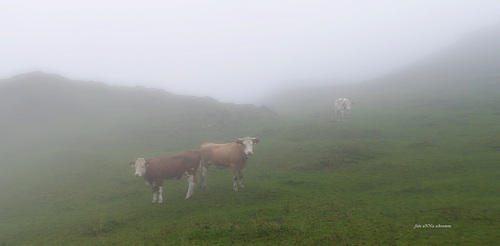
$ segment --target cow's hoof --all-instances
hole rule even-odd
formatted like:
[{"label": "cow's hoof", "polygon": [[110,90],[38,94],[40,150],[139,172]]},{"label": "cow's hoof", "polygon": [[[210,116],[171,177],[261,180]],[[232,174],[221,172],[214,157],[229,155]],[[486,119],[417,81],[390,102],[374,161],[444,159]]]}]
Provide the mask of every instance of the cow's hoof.
[{"label": "cow's hoof", "polygon": [[239,188],[235,187],[233,189],[235,192],[239,190],[237,189]]}]

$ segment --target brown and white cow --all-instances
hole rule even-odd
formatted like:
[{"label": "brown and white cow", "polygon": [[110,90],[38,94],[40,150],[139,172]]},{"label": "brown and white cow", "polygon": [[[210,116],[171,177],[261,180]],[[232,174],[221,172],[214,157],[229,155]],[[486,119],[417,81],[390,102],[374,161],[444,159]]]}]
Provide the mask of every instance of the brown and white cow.
[{"label": "brown and white cow", "polygon": [[218,167],[231,167],[233,174],[233,190],[238,191],[237,183],[239,178],[239,184],[240,188],[244,188],[243,183],[242,185],[243,172],[247,165],[248,157],[253,154],[253,145],[259,142],[258,138],[245,137],[241,139],[240,138],[235,142],[222,144],[208,143],[203,143],[200,148],[201,162],[200,161],[201,175],[200,185],[203,189],[207,187],[206,182],[206,178],[208,167],[212,164]]},{"label": "brown and white cow", "polygon": [[180,179],[184,174],[188,176],[188,190],[185,199],[188,199],[192,196],[195,183],[195,176],[200,163],[200,155],[198,151],[188,151],[168,156],[158,157],[146,160],[143,158],[139,158],[134,162],[129,163],[135,167],[135,177],[144,177],[145,183],[152,187],[153,195],[152,203],[157,203],[157,193],[158,195],[158,203],[162,204],[162,186],[164,179],[171,179],[175,178]]}]

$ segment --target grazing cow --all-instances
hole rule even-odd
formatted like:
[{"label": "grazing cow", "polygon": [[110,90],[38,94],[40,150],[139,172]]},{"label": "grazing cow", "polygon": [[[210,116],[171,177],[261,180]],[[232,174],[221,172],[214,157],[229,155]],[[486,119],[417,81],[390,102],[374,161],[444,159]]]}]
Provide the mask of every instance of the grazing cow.
[{"label": "grazing cow", "polygon": [[219,167],[231,167],[233,174],[233,190],[238,191],[237,183],[239,178],[239,184],[240,188],[244,188],[243,183],[242,185],[243,172],[247,165],[248,156],[253,154],[253,145],[259,142],[258,138],[246,137],[239,139],[235,142],[222,144],[208,143],[203,143],[200,148],[201,162],[200,161],[201,173],[200,187],[206,188],[206,178],[208,167],[212,164]]},{"label": "grazing cow", "polygon": [[341,122],[347,121],[347,119],[351,110],[351,106],[354,104],[348,99],[344,98],[339,98],[335,100],[335,113],[337,121],[343,121]]},{"label": "grazing cow", "polygon": [[171,179],[175,178],[180,179],[185,173],[188,177],[188,183],[189,181],[188,190],[185,199],[189,199],[193,193],[193,189],[195,184],[195,176],[200,163],[200,155],[198,151],[188,151],[168,156],[159,157],[146,160],[143,158],[139,158],[135,163],[131,161],[130,165],[135,166],[135,177],[144,177],[145,183],[152,187],[153,195],[152,203],[157,203],[157,192],[158,194],[158,203],[162,204],[162,186],[164,179]]}]

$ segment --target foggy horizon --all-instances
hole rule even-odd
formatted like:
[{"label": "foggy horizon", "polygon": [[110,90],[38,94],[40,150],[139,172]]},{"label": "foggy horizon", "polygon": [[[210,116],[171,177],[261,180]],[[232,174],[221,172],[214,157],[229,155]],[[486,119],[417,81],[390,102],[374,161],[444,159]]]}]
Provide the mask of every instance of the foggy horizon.
[{"label": "foggy horizon", "polygon": [[111,85],[138,86],[162,89],[176,94],[212,97],[221,102],[255,103],[270,92],[279,88],[314,84],[319,85],[368,81],[403,68],[451,45],[470,33],[489,26],[500,24],[500,1],[321,1],[317,2],[287,1],[266,2],[262,1],[243,2],[221,1],[185,1],[181,3],[149,1],[99,2],[93,0],[80,3],[62,3],[53,0],[41,2],[28,0],[9,3],[0,3],[1,28],[0,63],[0,78],[7,78],[23,73],[37,71],[57,74],[73,80],[98,81]]}]

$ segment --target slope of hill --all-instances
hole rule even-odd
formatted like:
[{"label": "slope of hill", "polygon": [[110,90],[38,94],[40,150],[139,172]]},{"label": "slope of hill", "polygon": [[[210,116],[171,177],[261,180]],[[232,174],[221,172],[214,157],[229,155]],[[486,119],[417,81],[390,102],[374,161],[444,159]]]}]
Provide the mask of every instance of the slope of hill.
[{"label": "slope of hill", "polygon": [[398,72],[374,80],[371,84],[371,88],[378,87],[383,87],[385,91],[391,93],[398,92],[418,92],[434,94],[441,96],[450,94],[487,93],[493,88],[498,90],[500,82],[500,25],[498,25],[475,31],[464,37],[453,45]]},{"label": "slope of hill", "polygon": [[[190,131],[199,133],[200,139],[225,130],[230,137],[257,134],[247,122],[258,122],[276,119],[278,115],[264,107],[258,107],[251,105],[239,105],[220,103],[213,99],[176,95],[157,89],[118,87],[95,82],[72,81],[57,75],[35,72],[17,76],[0,81],[0,113],[2,117],[0,128],[7,129],[0,140],[1,153],[9,156],[18,151],[40,151],[49,141],[51,146],[58,145],[65,148],[98,147],[120,142],[139,143],[148,142],[152,145],[164,145],[171,141],[178,141],[184,137],[181,132]],[[200,140],[191,138],[180,141],[184,143],[192,143],[191,148],[196,148]],[[241,132],[241,129],[248,129],[248,132]],[[242,127],[247,125],[251,128]]]},{"label": "slope of hill", "polygon": [[[495,98],[500,92],[500,24],[474,32],[459,41],[453,45],[429,57],[398,71],[371,81],[352,85],[334,86],[315,88],[301,88],[288,90],[274,96],[264,103],[277,112],[307,111],[319,109],[323,111],[332,107],[334,99],[338,97],[348,97],[361,104],[386,103],[393,103],[401,99],[411,99],[415,102],[427,100],[440,100],[451,97],[480,98]],[[289,110],[293,108],[300,110]]]}]

